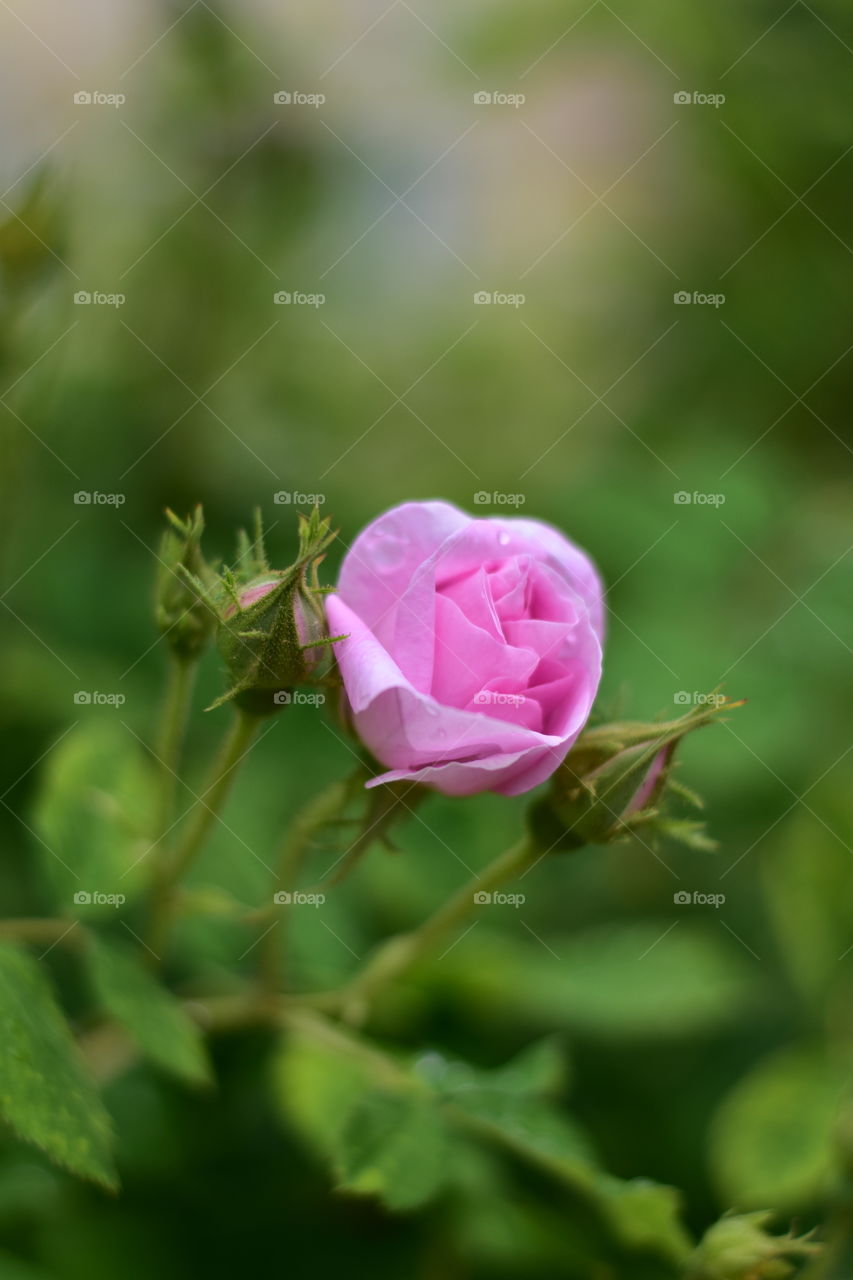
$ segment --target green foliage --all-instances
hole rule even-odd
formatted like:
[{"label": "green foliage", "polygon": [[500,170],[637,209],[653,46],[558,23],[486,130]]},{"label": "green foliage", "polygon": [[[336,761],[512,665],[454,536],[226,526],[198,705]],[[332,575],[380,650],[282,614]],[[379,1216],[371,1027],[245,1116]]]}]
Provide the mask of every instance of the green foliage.
[{"label": "green foliage", "polygon": [[783,839],[762,858],[761,872],[770,914],[777,935],[780,953],[803,998],[814,1008],[814,1001],[822,1002],[831,986],[849,980],[850,947],[853,942],[853,865],[849,845],[853,838],[848,788],[825,783],[818,794],[809,797],[809,809],[802,809],[794,817]]},{"label": "green foliage", "polygon": [[443,1186],[451,1157],[447,1130],[431,1099],[414,1091],[384,1091],[376,1089],[363,1092],[348,1117],[341,1133],[337,1164],[340,1189],[379,1195],[390,1210],[405,1210],[417,1208],[432,1198]]},{"label": "green foliage", "polygon": [[40,964],[21,948],[0,943],[0,1042],[4,1048],[0,1060],[0,1115],[23,1138],[42,1148],[53,1160],[77,1174],[113,1189],[118,1184],[112,1157],[111,1124],[93,1083],[85,1071],[69,1027],[56,1003]]},{"label": "green foliage", "polygon": [[567,937],[549,937],[547,949],[534,941],[488,936],[479,928],[436,967],[427,980],[440,982],[448,997],[463,1004],[473,1018],[484,1018],[502,1010],[528,1023],[572,1027],[594,1036],[645,1037],[657,1035],[688,1035],[730,1020],[756,998],[756,976],[748,958],[726,934],[680,921],[650,920],[598,927]]},{"label": "green foliage", "polygon": [[114,903],[97,903],[97,895],[130,900],[144,885],[147,872],[146,857],[152,843],[151,826],[155,812],[155,782],[151,766],[130,730],[97,716],[71,730],[49,757],[35,804],[34,825],[41,839],[42,864],[63,910],[84,916],[106,915],[118,909]]},{"label": "green foliage", "polygon": [[[274,566],[292,558],[277,490],[323,491],[344,539],[323,568],[326,582],[356,529],[401,497],[445,497],[470,509],[473,489],[524,490],[524,514],[552,520],[594,553],[607,584],[610,615],[600,718],[672,711],[674,691],[724,687],[751,703],[727,728],[686,743],[681,773],[704,793],[719,857],[654,846],[678,881],[640,843],[546,860],[526,879],[524,912],[496,912],[384,1003],[379,1028],[390,1042],[491,1062],[555,1026],[577,1038],[573,1109],[620,1173],[639,1171],[686,1188],[691,1221],[703,1230],[742,1187],[757,1195],[807,1141],[765,1137],[827,1111],[821,1069],[764,1106],[759,1171],[736,1124],[714,1130],[715,1168],[738,1165],[730,1180],[708,1177],[708,1115],[772,1051],[845,1062],[853,1037],[849,757],[850,464],[849,241],[852,26],[849,3],[578,5],[401,6],[369,30],[351,6],[304,6],[297,39],[276,6],[153,4],[130,31],[118,5],[95,42],[129,100],[121,112],[83,108],[45,134],[43,109],[69,91],[88,17],[59,5],[8,18],[10,54],[29,70],[0,227],[0,359],[5,496],[0,511],[7,578],[0,673],[4,916],[43,912],[32,864],[44,865],[63,913],[78,889],[136,894],[149,861],[122,875],[145,845],[150,807],[131,803],[129,825],[105,798],[115,782],[127,802],[137,790],[119,717],[151,742],[166,646],[154,644],[149,583],[163,508],[207,504],[211,555],[230,548],[232,524],[262,502]],[[362,1197],[332,1195],[291,1135],[326,1132],[328,1162],[359,1092],[402,1089],[395,1071],[345,1052],[305,1054],[282,1137],[264,1110],[262,1035],[237,1033],[218,1042],[216,1099],[141,1066],[110,1085],[128,1185],[116,1204],[57,1173],[0,1221],[5,1275],[71,1280],[264,1274],[272,1257],[320,1279],[464,1274],[472,1280],[672,1280],[660,1257],[615,1259],[592,1230],[589,1201],[574,1216],[542,1195],[542,1163],[494,1158],[505,1142],[441,1113],[452,1134],[451,1184],[426,1213],[388,1219]],[[261,926],[239,918],[266,902],[272,849],[311,789],[352,766],[335,721],[297,707],[252,753],[252,769],[198,868],[195,883],[228,890],[222,916],[179,919],[170,982],[198,973],[218,992],[253,974]],[[402,834],[400,857],[372,850],[320,912],[294,913],[285,973],[294,989],[337,987],[379,938],[414,925],[520,825],[521,801],[431,798]],[[835,1240],[813,1280],[853,1276],[853,1194],[818,1202],[807,1178],[790,1210],[804,1230],[820,1220]],[[82,726],[52,749],[72,713],[70,668],[129,695],[125,714],[79,707]],[[466,260],[488,289],[527,269],[524,309],[470,307],[473,282],[447,249]],[[82,1028],[93,1008],[84,964],[59,964],[62,1004]],[[284,86],[329,87],[326,108],[269,110],[275,71]],[[0,1175],[20,1192],[40,1153],[0,1143]],[[524,88],[526,110],[472,109],[470,89]],[[724,911],[672,908],[674,888],[716,889],[728,896]],[[278,285],[327,291],[322,311],[271,305]],[[346,828],[337,851],[310,849],[301,885],[314,888],[351,840]],[[75,288],[126,288],[123,309],[72,306]],[[72,490],[98,486],[125,494],[122,510],[71,506]],[[189,782],[211,749],[215,715],[191,724]],[[723,108],[672,106],[672,89],[724,89]],[[719,287],[725,307],[673,307],[672,290]],[[412,209],[392,208],[367,168],[399,190],[423,172]],[[33,784],[66,771],[61,796],[31,819]],[[546,1088],[501,1100],[499,1120],[554,1101]],[[722,491],[723,507],[673,506],[679,488]],[[655,1220],[635,1183],[622,1197],[640,1232]],[[199,677],[199,707],[222,691],[212,653]],[[635,926],[638,946],[614,963],[607,938]],[[111,745],[59,764],[102,730]],[[26,822],[68,865],[33,841]]]},{"label": "green foliage", "polygon": [[201,1032],[176,999],[146,967],[138,948],[98,937],[92,939],[86,954],[96,999],[103,1010],[125,1027],[144,1054],[157,1064],[192,1084],[205,1084],[211,1081],[211,1072]]},{"label": "green foliage", "polygon": [[758,1063],[734,1088],[724,1100],[714,1121],[711,1137],[711,1161],[723,1195],[727,1201],[750,1209],[770,1204],[781,1211],[792,1210],[827,1193],[833,1174],[838,1174],[834,1135],[844,1088],[850,1076],[841,1064],[829,1060],[821,1049],[796,1046],[774,1054]]},{"label": "green foliage", "polygon": [[552,1176],[602,1218],[625,1248],[652,1251],[677,1262],[688,1255],[689,1238],[678,1220],[679,1201],[672,1189],[641,1180],[623,1182],[602,1172],[588,1139],[552,1097],[565,1080],[565,1058],[552,1039],[535,1044],[499,1069],[484,1070],[432,1051],[411,1060],[391,1057],[319,1021],[300,1019],[282,1042],[274,1063],[273,1083],[276,1101],[286,1123],[295,1127],[331,1168],[340,1190],[377,1195],[390,1210],[412,1209],[430,1201],[446,1187],[458,1152],[472,1136],[496,1150],[502,1149]]}]

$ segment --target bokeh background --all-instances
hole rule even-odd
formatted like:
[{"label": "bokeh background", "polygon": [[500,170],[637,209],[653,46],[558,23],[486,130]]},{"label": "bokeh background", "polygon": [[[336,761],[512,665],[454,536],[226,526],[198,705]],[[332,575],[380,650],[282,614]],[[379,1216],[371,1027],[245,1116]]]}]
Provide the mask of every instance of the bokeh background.
[{"label": "bokeh background", "polygon": [[[716,854],[632,843],[550,860],[524,881],[525,907],[498,909],[403,993],[380,1030],[396,1046],[440,1046],[487,1067],[557,1030],[574,1065],[567,1103],[616,1175],[650,1177],[682,1189],[687,1223],[698,1233],[728,1207],[774,1209],[778,1226],[824,1222],[843,1166],[832,1124],[853,1041],[850,552],[853,14],[842,0],[748,4],[489,2],[184,3],[11,1],[0,8],[4,68],[0,215],[0,415],[3,425],[2,914],[35,914],[49,906],[32,813],[53,746],[70,725],[96,717],[153,736],[166,661],[150,612],[162,509],[205,504],[210,554],[231,556],[235,528],[262,506],[275,563],[292,559],[296,511],[318,494],[342,533],[328,572],[365,522],[402,499],[441,497],[482,513],[510,508],[556,523],[594,555],[608,584],[609,634],[598,718],[667,716],[717,686],[748,705],[686,744],[681,777],[705,796]],[[0,1149],[3,1276],[79,1278],[257,1274],[274,1264],[319,1276],[582,1276],[583,1209],[506,1158],[413,1218],[332,1194],[327,1174],[269,1097],[264,1037],[230,1036],[218,1044],[219,1094],[195,1098],[140,1067],[109,1085],[125,1189],[118,1201],[75,1184],[6,1136]],[[297,932],[300,982],[325,987],[345,978],[378,938],[416,922],[519,831],[525,800],[434,798],[398,833],[399,855],[375,849]],[[195,876],[251,904],[267,892],[266,860],[302,801],[353,763],[328,716],[305,705],[281,717],[255,750],[226,816]],[[245,927],[199,922],[184,940],[212,976],[238,966],[252,935]],[[214,656],[205,663],[190,733],[190,780],[197,783],[227,712],[201,713],[222,686]],[[79,689],[124,694],[123,707],[74,705]],[[720,906],[675,903],[682,891],[726,895]],[[641,1275],[611,1258],[595,1275]]]}]

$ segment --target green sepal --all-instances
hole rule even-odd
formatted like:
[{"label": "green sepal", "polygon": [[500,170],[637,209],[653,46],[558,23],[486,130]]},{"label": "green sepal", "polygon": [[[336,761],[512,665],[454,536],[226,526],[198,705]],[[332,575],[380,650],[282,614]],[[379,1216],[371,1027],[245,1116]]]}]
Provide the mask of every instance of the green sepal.
[{"label": "green sepal", "polygon": [[628,722],[609,724],[585,731],[554,774],[548,794],[530,807],[527,817],[529,828],[542,851],[570,851],[588,844],[605,844],[628,837],[637,828],[679,839],[693,847],[706,849],[715,847],[703,833],[702,824],[668,817],[661,809],[660,802],[670,789],[687,798],[692,805],[701,807],[701,799],[672,780],[673,756],[680,741],[690,732],[712,722],[721,712],[742,705],[719,697],[695,707],[677,719],[659,723]]}]

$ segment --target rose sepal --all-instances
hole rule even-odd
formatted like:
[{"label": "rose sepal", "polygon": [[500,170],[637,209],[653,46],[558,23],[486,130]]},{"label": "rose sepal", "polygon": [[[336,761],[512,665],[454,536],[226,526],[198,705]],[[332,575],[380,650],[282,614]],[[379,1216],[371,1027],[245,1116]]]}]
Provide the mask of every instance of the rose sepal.
[{"label": "rose sepal", "polygon": [[703,823],[667,815],[661,804],[672,793],[700,808],[703,801],[673,778],[675,750],[686,735],[716,720],[722,711],[744,705],[713,694],[709,700],[668,722],[632,722],[612,723],[585,730],[552,777],[548,792],[528,809],[528,825],[543,850],[570,851],[588,844],[607,844],[623,839],[639,828],[680,840],[696,848],[711,849],[716,846],[704,833]]}]

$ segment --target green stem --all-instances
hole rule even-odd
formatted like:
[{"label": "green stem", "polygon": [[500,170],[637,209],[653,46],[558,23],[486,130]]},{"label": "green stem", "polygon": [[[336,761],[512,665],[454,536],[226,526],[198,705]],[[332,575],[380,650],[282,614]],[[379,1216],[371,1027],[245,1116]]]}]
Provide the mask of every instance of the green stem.
[{"label": "green stem", "polygon": [[23,918],[17,918],[0,920],[0,940],[18,941],[49,945],[64,942],[77,946],[82,938],[76,926],[80,923],[74,920],[58,918]]},{"label": "green stem", "polygon": [[340,814],[349,796],[351,784],[346,780],[331,784],[308,802],[298,814],[282,845],[276,865],[271,913],[275,912],[273,923],[263,936],[259,947],[261,979],[266,990],[276,992],[280,983],[287,924],[287,907],[275,903],[274,894],[280,891],[295,891],[301,869],[313,839],[320,828]]},{"label": "green stem", "polygon": [[239,709],[211,770],[209,778],[192,809],[183,838],[156,882],[152,906],[149,947],[156,956],[165,948],[175,887],[195,860],[222,809],[240,762],[245,755],[260,721],[257,717]]},{"label": "green stem", "polygon": [[[157,834],[162,838],[172,824],[181,752],[190,706],[197,664],[195,659],[185,657],[173,652],[170,656],[167,690],[157,750],[157,758],[161,767],[160,800]],[[162,857],[168,856],[164,849]]]},{"label": "green stem", "polygon": [[477,908],[479,894],[494,892],[534,864],[542,854],[538,847],[526,835],[469,881],[418,928],[410,933],[389,938],[374,954],[362,971],[339,992],[321,996],[318,1002],[323,1007],[336,1007],[348,1021],[362,1021],[371,1002],[381,988],[397,978],[425,955],[451,930],[464,923]]}]

